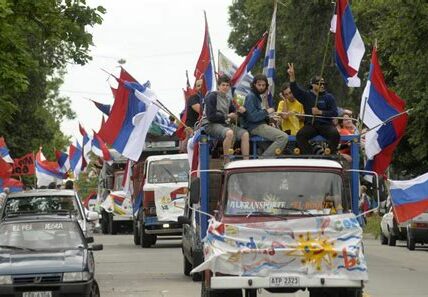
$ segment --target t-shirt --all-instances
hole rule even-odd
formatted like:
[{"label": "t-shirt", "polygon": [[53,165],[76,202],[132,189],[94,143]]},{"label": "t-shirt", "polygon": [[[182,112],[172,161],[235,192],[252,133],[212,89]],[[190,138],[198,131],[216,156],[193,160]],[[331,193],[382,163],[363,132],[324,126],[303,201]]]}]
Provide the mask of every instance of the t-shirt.
[{"label": "t-shirt", "polygon": [[[289,115],[287,119],[282,119],[281,126],[282,130],[285,131],[289,130],[291,131],[290,135],[296,135],[299,130],[303,127],[303,121],[302,121],[295,115]],[[289,112],[292,112],[300,114],[304,114],[304,109],[302,104],[296,100],[292,102],[288,100],[281,100],[279,103],[277,112],[282,112],[285,110]],[[285,109],[284,106],[284,101],[285,103]]]},{"label": "t-shirt", "polygon": [[201,104],[201,97],[197,94],[195,94],[188,99],[187,106],[187,112],[186,123],[185,121],[186,126],[193,128],[199,118],[199,113],[198,113],[191,107],[196,104]]}]

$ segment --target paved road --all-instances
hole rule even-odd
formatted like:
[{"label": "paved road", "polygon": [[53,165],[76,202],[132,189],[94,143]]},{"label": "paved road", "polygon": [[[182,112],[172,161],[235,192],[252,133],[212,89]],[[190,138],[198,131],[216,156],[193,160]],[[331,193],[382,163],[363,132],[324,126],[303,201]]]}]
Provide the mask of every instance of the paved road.
[{"label": "paved road", "polygon": [[[119,296],[124,297],[167,297],[171,296],[178,297],[187,297],[200,296],[200,283],[195,283],[182,274],[182,258],[179,240],[160,240],[155,248],[143,249],[133,244],[131,235],[118,235],[114,236],[96,235],[95,242],[104,244],[104,251],[96,252],[96,277],[100,285],[101,293],[103,297]],[[377,240],[365,240],[365,250],[368,261],[370,281],[366,284],[366,296],[375,297],[428,297],[428,248],[420,248],[412,252],[408,251],[404,244],[399,242],[397,247],[381,246]],[[264,291],[260,296],[276,296],[305,297],[310,295],[306,292],[302,292],[294,294],[269,294]]]}]

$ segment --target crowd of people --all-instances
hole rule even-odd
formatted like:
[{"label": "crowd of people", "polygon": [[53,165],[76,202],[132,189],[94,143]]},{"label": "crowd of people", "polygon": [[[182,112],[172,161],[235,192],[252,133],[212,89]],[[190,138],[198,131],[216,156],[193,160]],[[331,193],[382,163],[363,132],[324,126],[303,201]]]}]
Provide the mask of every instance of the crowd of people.
[{"label": "crowd of people", "polygon": [[251,89],[241,106],[232,98],[230,78],[225,75],[220,75],[217,81],[217,91],[210,92],[204,98],[201,94],[202,80],[197,80],[195,84],[195,93],[187,100],[186,113],[186,139],[183,146],[185,151],[187,141],[192,135],[194,130],[202,127],[207,135],[223,140],[223,151],[226,158],[234,153],[233,148],[235,141],[240,141],[240,150],[244,158],[248,158],[250,150],[250,136],[259,136],[272,143],[262,152],[263,156],[271,156],[283,154],[288,142],[289,135],[296,136],[296,142],[301,154],[310,155],[323,152],[316,152],[311,139],[320,134],[326,141],[330,154],[340,153],[346,160],[351,161],[349,145],[345,143],[340,143],[340,135],[351,135],[358,132],[352,121],[352,111],[337,107],[335,97],[327,91],[326,84],[321,76],[312,77],[310,89],[303,88],[297,84],[295,72],[293,63],[288,65],[289,82],[283,84],[280,89],[279,95],[281,99],[276,110],[272,107],[267,106],[265,98],[267,95],[269,86],[267,77],[262,74],[255,75],[251,84]]}]

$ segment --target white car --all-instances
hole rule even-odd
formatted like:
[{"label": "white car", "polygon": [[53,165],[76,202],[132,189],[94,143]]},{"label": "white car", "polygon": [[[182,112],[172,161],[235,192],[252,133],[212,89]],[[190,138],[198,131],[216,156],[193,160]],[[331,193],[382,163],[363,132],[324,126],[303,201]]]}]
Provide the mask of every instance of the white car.
[{"label": "white car", "polygon": [[28,216],[34,216],[58,214],[74,216],[78,221],[85,236],[90,236],[92,230],[90,222],[93,221],[98,220],[98,213],[86,210],[83,206],[76,192],[72,190],[40,189],[13,193],[9,194],[4,203],[4,207],[1,211],[1,219],[8,217],[15,217],[23,215]]},{"label": "white car", "polygon": [[380,240],[383,245],[395,246],[397,240],[402,240],[406,241],[408,250],[414,250],[416,243],[428,243],[428,211],[410,220],[400,224],[399,225],[394,217],[393,208],[390,206],[387,213],[382,217],[381,224],[381,231]]}]

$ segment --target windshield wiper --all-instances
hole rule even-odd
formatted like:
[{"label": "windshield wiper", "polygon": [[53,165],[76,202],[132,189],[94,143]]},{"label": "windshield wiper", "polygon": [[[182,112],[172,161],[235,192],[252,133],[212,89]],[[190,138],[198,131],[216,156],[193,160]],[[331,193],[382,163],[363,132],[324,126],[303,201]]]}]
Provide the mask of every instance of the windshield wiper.
[{"label": "windshield wiper", "polygon": [[172,177],[175,183],[178,183],[178,181],[174,175],[165,167],[162,165],[160,165],[161,167],[162,168]]},{"label": "windshield wiper", "polygon": [[287,220],[287,218],[277,215],[270,213],[272,212],[262,211],[253,211],[249,213],[248,213],[246,217],[247,218],[248,218],[253,215],[266,215],[266,216],[279,218],[283,220]]},{"label": "windshield wiper", "polygon": [[307,215],[305,214],[312,216],[314,216],[314,214],[313,214],[309,211],[305,209],[296,208],[292,207],[274,207],[274,209],[286,210],[293,211],[302,212],[300,213]]},{"label": "windshield wiper", "polygon": [[15,246],[7,245],[0,245],[0,248],[4,248],[8,249],[19,250],[34,251],[37,251],[34,249],[28,248]]}]

